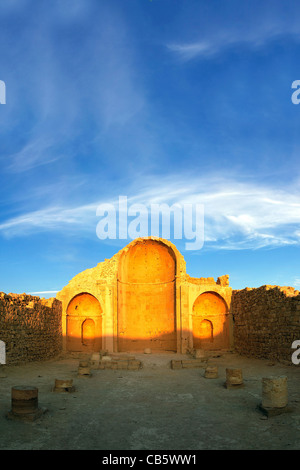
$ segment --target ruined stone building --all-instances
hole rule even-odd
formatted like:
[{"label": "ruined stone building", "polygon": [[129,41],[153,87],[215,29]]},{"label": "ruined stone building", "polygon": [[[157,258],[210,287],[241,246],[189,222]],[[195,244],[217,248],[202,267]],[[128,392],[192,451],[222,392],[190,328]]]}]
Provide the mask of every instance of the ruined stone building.
[{"label": "ruined stone building", "polygon": [[229,277],[224,275],[215,280],[211,278],[192,278],[187,274],[184,257],[171,242],[160,238],[148,237],[134,240],[112,257],[77,275],[58,293],[55,299],[43,299],[25,294],[20,295],[0,293],[0,339],[6,343],[7,363],[17,363],[54,357],[62,351],[87,352],[105,350],[111,353],[142,352],[147,348],[154,352],[166,352],[185,353],[193,349],[216,350],[234,350],[246,356],[290,361],[292,342],[300,339],[300,292],[291,287],[265,286],[251,289],[233,290],[229,285]]},{"label": "ruined stone building", "polygon": [[230,321],[230,304],[232,291],[228,284],[228,276],[221,277],[216,281],[212,278],[192,278],[187,275],[184,258],[173,244],[166,240],[151,237],[136,239],[110,259],[98,264],[95,268],[89,269],[75,276],[63,290],[56,295],[62,303],[62,324],[65,350],[72,351],[92,349],[103,349],[113,352],[143,351],[146,347],[154,351],[168,351],[185,353],[188,348],[219,349],[229,349],[231,344]]}]

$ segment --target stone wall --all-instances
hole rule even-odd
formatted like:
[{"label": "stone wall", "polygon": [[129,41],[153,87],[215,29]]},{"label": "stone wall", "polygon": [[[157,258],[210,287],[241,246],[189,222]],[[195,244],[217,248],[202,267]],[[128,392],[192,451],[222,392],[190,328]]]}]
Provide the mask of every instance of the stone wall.
[{"label": "stone wall", "polygon": [[291,362],[291,356],[293,351],[291,348],[293,341],[300,339],[300,292],[291,287],[264,286],[257,288],[248,288],[237,291],[233,291],[232,296],[231,311],[233,318],[234,344],[235,350],[241,354],[251,357],[272,359],[273,360],[282,360]]},{"label": "stone wall", "polygon": [[16,294],[8,294],[0,293],[0,339],[6,343],[6,364],[16,364],[49,359],[55,357],[62,351],[61,306],[61,302],[56,299],[41,299],[37,297],[24,294],[20,295]]}]

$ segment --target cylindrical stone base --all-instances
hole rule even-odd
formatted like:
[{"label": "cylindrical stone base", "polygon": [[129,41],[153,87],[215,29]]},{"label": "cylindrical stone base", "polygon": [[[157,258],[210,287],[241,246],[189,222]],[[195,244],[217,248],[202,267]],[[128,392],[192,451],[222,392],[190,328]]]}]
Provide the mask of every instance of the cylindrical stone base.
[{"label": "cylindrical stone base", "polygon": [[55,385],[53,391],[56,392],[72,392],[76,389],[75,388],[73,385],[73,380],[69,379],[55,379]]},{"label": "cylindrical stone base", "polygon": [[225,386],[228,388],[235,388],[242,387],[243,385],[243,377],[242,370],[240,369],[233,369],[227,368],[226,371],[226,382]]},{"label": "cylindrical stone base", "polygon": [[152,352],[150,348],[146,348],[144,351],[144,354],[151,354]]},{"label": "cylindrical stone base", "polygon": [[38,408],[38,390],[36,387],[26,386],[14,386],[11,391],[11,410],[8,414],[8,418],[18,418],[26,420],[34,420],[43,414],[47,410]]},{"label": "cylindrical stone base", "polygon": [[288,403],[288,399],[287,378],[286,376],[282,376],[276,377],[272,376],[272,377],[262,379],[262,408],[282,408],[286,407]]},{"label": "cylindrical stone base", "polygon": [[11,392],[11,396],[12,412],[18,414],[27,414],[36,412],[38,408],[38,389],[35,387],[23,386],[21,387],[13,387]]},{"label": "cylindrical stone base", "polygon": [[218,378],[218,368],[215,366],[208,366],[205,370],[205,372],[204,377],[209,379],[213,379]]},{"label": "cylindrical stone base", "polygon": [[81,360],[79,363],[78,372],[78,376],[81,377],[87,377],[91,376],[90,366],[90,362],[85,360]]}]

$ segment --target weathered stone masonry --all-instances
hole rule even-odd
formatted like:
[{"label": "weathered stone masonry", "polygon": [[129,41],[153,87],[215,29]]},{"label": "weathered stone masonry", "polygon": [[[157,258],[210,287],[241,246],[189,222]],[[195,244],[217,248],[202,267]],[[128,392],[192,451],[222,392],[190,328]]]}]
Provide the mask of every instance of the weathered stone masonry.
[{"label": "weathered stone masonry", "polygon": [[293,351],[291,348],[293,341],[300,339],[300,293],[292,287],[282,287],[266,285],[258,288],[247,288],[237,291],[233,291],[231,302],[231,312],[233,317],[234,345],[236,352],[250,357],[265,358],[275,360],[285,360],[291,362],[291,355]]},{"label": "weathered stone masonry", "polygon": [[134,240],[108,260],[101,262],[94,268],[89,269],[75,276],[56,296],[62,303],[62,322],[64,349],[70,351],[92,351],[106,350],[110,353],[141,352],[149,348],[153,352],[164,351],[184,353],[191,349],[229,349],[231,345],[231,320],[229,310],[232,289],[229,285],[228,275],[220,276],[215,282],[214,278],[192,278],[186,272],[186,265],[183,256],[170,241],[154,237],[146,237]]},{"label": "weathered stone masonry", "polygon": [[166,240],[150,237],[133,241],[110,259],[100,263],[95,267],[78,274],[57,295],[56,299],[43,299],[25,294],[21,295],[0,293],[0,339],[6,343],[6,364],[16,364],[53,358],[63,351],[80,352],[106,351],[110,354],[117,353],[139,352],[149,349],[153,352],[168,351],[187,353],[194,349],[209,350],[232,349],[245,356],[275,360],[285,360],[291,363],[292,343],[300,338],[300,292],[291,287],[265,286],[232,291],[227,275],[219,277],[216,282],[213,278],[193,278],[186,274],[185,260],[173,244]]},{"label": "weathered stone masonry", "polygon": [[7,364],[18,364],[27,362],[45,360],[56,356],[62,351],[62,337],[61,318],[62,314],[60,301],[56,299],[41,299],[37,297],[24,294],[8,294],[0,293],[0,339],[6,343],[6,360]]}]

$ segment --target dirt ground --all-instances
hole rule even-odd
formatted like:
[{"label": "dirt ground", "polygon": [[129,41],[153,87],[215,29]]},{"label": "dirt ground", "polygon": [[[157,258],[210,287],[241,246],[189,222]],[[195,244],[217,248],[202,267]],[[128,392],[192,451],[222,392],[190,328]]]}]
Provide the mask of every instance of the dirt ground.
[{"label": "dirt ground", "polygon": [[[191,369],[171,370],[170,360],[187,357],[173,354],[152,355],[136,354],[136,358],[142,360],[143,368],[137,371],[119,370],[93,370],[91,377],[79,378],[77,374],[78,358],[69,356],[41,363],[32,363],[21,366],[3,366],[6,377],[0,379],[0,450],[7,450],[167,450],[214,450],[265,449],[269,450],[300,449],[300,366],[285,365],[264,360],[249,359],[232,353],[225,353],[208,361],[218,366],[219,379],[204,379],[204,369]],[[289,404],[291,412],[267,418],[257,408],[261,401],[262,385],[260,380],[264,377],[283,375],[288,376]],[[39,406],[49,410],[35,422],[21,422],[7,419],[6,413],[11,410],[11,387],[23,385],[38,387]],[[242,368],[245,388],[236,390],[224,389],[226,367]],[[56,393],[52,390],[56,379],[72,379],[76,390],[70,393]]]}]

